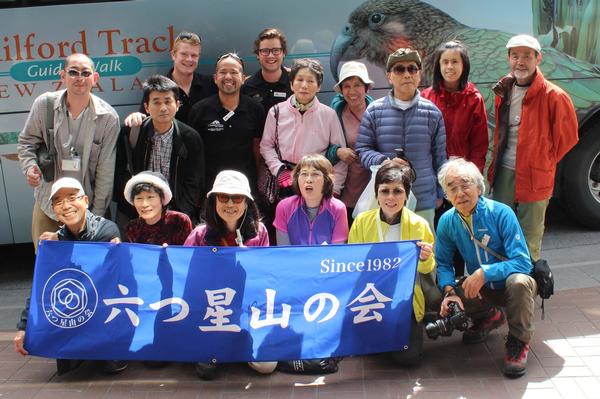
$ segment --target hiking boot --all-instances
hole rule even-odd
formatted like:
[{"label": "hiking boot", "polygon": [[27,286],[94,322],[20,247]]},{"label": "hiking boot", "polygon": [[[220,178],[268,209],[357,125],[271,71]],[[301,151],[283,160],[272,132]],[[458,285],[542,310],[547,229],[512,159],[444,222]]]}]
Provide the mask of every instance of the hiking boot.
[{"label": "hiking boot", "polygon": [[103,368],[104,372],[107,374],[115,374],[120,372],[126,369],[128,365],[128,361],[116,360],[110,360],[108,361],[104,361]]},{"label": "hiking boot", "polygon": [[205,363],[199,362],[195,364],[195,370],[199,378],[205,380],[212,380],[216,378],[217,370],[217,365],[214,363]]},{"label": "hiking boot", "polygon": [[483,342],[491,331],[499,327],[505,323],[506,319],[504,313],[498,308],[493,308],[488,317],[482,319],[474,320],[473,325],[463,332],[462,340],[464,344],[473,344]]},{"label": "hiking boot", "polygon": [[526,370],[528,353],[530,345],[521,341],[515,337],[509,334],[506,341],[504,361],[503,371],[506,376],[511,377],[519,377],[525,374]]}]

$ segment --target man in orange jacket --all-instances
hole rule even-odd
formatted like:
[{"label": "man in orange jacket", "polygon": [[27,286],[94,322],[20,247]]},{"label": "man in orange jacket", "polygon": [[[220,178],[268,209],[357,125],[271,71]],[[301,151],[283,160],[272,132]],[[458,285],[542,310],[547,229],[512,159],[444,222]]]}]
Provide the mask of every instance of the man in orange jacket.
[{"label": "man in orange jacket", "polygon": [[511,68],[511,73],[499,81],[494,88],[496,95],[495,103],[496,125],[494,140],[494,153],[488,176],[492,188],[493,198],[510,206],[515,210],[526,240],[532,260],[536,261],[540,258],[541,244],[544,231],[545,214],[549,199],[552,195],[557,164],[562,158],[578,141],[578,122],[571,99],[562,89],[545,79],[538,66],[542,59],[540,43],[534,38],[527,35],[518,35],[511,38],[506,46],[508,50],[508,61]]}]

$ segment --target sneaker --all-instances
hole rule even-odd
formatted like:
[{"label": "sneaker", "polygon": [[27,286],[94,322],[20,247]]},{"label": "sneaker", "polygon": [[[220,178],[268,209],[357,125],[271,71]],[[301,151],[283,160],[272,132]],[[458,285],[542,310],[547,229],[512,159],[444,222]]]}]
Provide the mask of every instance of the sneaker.
[{"label": "sneaker", "polygon": [[214,363],[204,363],[198,362],[195,366],[195,370],[199,378],[205,380],[212,380],[216,378],[217,370],[217,365]]},{"label": "sneaker", "polygon": [[519,377],[525,374],[526,370],[528,353],[530,347],[528,343],[524,343],[515,337],[509,334],[506,341],[504,363],[503,371],[506,376],[511,377]]},{"label": "sneaker", "polygon": [[127,368],[128,366],[128,362],[126,361],[114,360],[110,360],[108,361],[104,361],[103,368],[104,372],[107,374],[115,374],[121,372]]},{"label": "sneaker", "polygon": [[472,326],[463,332],[462,340],[464,344],[473,344],[483,342],[491,331],[498,328],[504,324],[506,320],[504,313],[498,308],[494,308],[490,311],[491,315],[483,319],[475,320]]}]

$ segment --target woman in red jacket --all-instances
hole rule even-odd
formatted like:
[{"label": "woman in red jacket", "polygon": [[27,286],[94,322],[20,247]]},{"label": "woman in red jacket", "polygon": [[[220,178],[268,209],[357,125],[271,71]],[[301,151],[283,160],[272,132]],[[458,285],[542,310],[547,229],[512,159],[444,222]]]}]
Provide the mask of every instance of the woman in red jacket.
[{"label": "woman in red jacket", "polygon": [[434,61],[433,82],[432,86],[422,91],[421,96],[430,100],[440,109],[443,115],[446,132],[446,145],[448,157],[461,157],[476,164],[482,173],[484,168],[488,146],[488,137],[487,118],[484,101],[482,96],[473,83],[468,82],[470,63],[466,48],[463,44],[457,41],[449,41],[437,48],[434,54]]}]

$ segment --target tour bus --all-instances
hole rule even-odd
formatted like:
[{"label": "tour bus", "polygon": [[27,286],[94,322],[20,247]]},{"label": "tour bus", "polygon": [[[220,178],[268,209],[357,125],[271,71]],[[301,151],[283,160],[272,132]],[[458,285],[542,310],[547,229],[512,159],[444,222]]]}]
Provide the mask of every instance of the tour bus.
[{"label": "tour bus", "polygon": [[457,38],[467,44],[471,59],[471,79],[486,98],[491,133],[494,124],[492,85],[509,71],[505,44],[512,34],[525,33],[537,36],[543,46],[542,69],[545,75],[569,93],[576,107],[579,120],[579,142],[560,164],[554,194],[574,218],[589,228],[600,228],[600,60],[600,0],[554,0],[552,8],[543,0],[507,0],[503,2],[463,0],[305,0],[301,1],[243,0],[131,0],[109,1],[0,0],[0,244],[29,243],[33,195],[18,164],[16,143],[33,100],[43,92],[61,89],[59,74],[64,58],[74,52],[84,52],[92,57],[101,78],[93,92],[113,105],[122,119],[140,106],[142,81],[151,74],[167,72],[172,65],[170,53],[175,36],[183,30],[196,32],[203,40],[199,72],[212,74],[216,58],[222,53],[234,51],[243,57],[248,75],[260,69],[253,53],[253,40],[262,28],[274,26],[284,31],[288,40],[288,53],[285,64],[289,66],[295,58],[316,57],[328,71],[318,97],[327,104],[334,94],[333,87],[341,64],[351,58],[365,62],[375,83],[371,94],[375,97],[385,96],[390,88],[382,68],[387,55],[397,47],[415,46],[421,53],[424,61],[422,85],[428,86],[431,74],[430,53],[442,42]]}]

